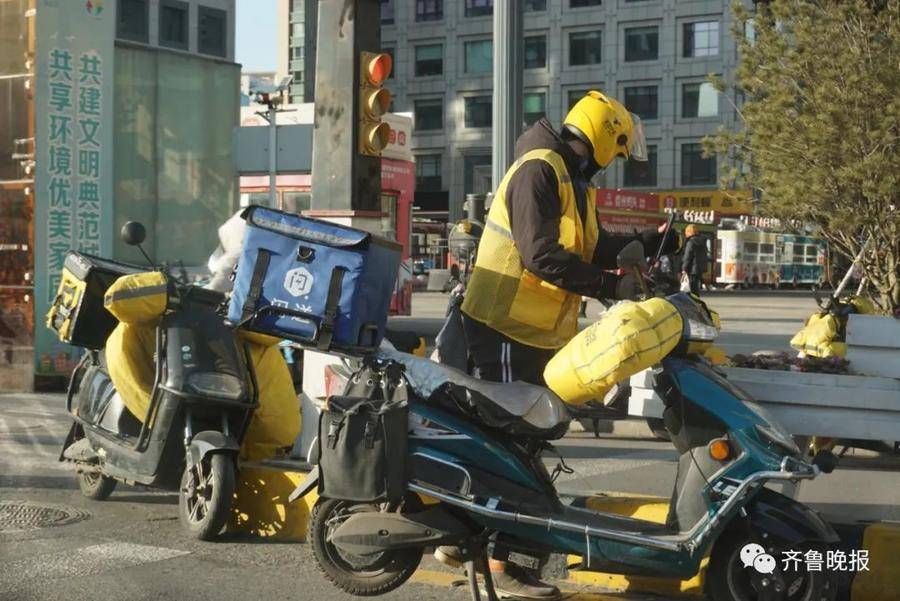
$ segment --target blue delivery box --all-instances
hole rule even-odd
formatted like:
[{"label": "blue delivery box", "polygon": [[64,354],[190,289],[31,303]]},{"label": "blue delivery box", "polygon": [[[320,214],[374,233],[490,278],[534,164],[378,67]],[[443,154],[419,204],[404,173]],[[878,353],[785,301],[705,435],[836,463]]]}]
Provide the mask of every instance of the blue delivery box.
[{"label": "blue delivery box", "polygon": [[248,330],[296,341],[321,350],[333,349],[348,352],[364,352],[377,347],[382,340],[401,259],[401,245],[361,230],[253,205],[242,213],[247,226],[229,305],[228,318],[230,322]]}]

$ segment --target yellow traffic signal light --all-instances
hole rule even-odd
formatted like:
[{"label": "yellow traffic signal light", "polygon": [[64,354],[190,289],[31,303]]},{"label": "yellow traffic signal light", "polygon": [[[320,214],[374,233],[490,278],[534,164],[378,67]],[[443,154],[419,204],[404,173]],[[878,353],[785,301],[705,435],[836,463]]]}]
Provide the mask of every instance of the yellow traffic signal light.
[{"label": "yellow traffic signal light", "polygon": [[359,153],[371,156],[379,156],[388,143],[390,131],[390,126],[381,120],[382,115],[387,112],[391,104],[392,97],[390,91],[382,87],[390,74],[392,67],[392,60],[390,55],[386,53],[362,52],[360,58],[359,127]]}]

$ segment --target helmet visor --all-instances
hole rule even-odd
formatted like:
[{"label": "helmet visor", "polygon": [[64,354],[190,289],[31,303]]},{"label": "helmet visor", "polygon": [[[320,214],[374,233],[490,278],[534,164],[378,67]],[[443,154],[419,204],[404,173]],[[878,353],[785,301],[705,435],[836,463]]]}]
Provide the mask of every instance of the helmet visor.
[{"label": "helmet visor", "polygon": [[648,155],[646,139],[642,123],[639,117],[632,113],[631,115],[633,123],[633,127],[632,134],[628,149],[629,158],[639,161],[648,161]]}]

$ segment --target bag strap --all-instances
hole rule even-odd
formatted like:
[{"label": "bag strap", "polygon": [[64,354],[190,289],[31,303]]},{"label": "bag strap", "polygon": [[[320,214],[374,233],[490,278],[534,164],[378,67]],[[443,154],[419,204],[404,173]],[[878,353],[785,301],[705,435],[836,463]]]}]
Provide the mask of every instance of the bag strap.
[{"label": "bag strap", "polygon": [[271,253],[267,250],[259,248],[256,261],[250,283],[247,296],[243,305],[241,322],[247,322],[255,315],[257,308],[257,304],[261,296],[265,276],[269,266]]},{"label": "bag strap", "polygon": [[329,415],[329,427],[327,436],[328,442],[328,446],[333,449],[337,447],[338,436],[344,424],[345,419],[343,415],[338,415],[333,413]]},{"label": "bag strap", "polygon": [[327,350],[330,348],[334,332],[334,327],[338,311],[341,294],[344,275],[348,271],[343,267],[337,267],[332,271],[324,314],[319,329],[319,334],[317,344],[318,350]]},{"label": "bag strap", "polygon": [[374,448],[374,446],[379,418],[377,414],[373,412],[369,412],[364,431],[365,448],[370,449]]}]

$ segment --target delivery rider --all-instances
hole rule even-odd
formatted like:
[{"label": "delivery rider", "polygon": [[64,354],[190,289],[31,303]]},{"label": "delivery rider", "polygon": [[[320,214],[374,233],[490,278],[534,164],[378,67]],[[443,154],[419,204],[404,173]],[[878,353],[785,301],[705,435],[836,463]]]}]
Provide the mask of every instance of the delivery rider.
[{"label": "delivery rider", "polygon": [[[632,275],[618,276],[608,270],[615,270],[617,253],[636,236],[613,236],[603,231],[599,224],[591,178],[618,158],[647,161],[646,143],[640,120],[615,99],[593,90],[572,107],[558,133],[546,119],[540,120],[516,141],[516,158],[494,194],[462,308],[464,328],[471,357],[481,379],[505,382],[518,380],[544,385],[543,371],[550,358],[576,334],[581,297],[606,298],[630,298],[637,283]],[[560,591],[511,564],[507,569],[501,544],[495,546],[491,569],[498,590],[508,596],[530,599],[556,598]],[[662,236],[661,227],[638,234],[648,254],[655,253]],[[435,556],[452,564],[453,548],[441,547]]]}]

